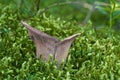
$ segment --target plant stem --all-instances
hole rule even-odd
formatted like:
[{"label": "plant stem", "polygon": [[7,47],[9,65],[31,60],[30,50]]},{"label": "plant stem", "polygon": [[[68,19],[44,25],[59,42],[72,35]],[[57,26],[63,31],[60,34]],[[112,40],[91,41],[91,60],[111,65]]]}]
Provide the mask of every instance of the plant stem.
[{"label": "plant stem", "polygon": [[110,16],[109,25],[111,30],[113,24],[112,23],[113,17],[113,13],[115,9],[115,1],[114,0],[110,0]]}]

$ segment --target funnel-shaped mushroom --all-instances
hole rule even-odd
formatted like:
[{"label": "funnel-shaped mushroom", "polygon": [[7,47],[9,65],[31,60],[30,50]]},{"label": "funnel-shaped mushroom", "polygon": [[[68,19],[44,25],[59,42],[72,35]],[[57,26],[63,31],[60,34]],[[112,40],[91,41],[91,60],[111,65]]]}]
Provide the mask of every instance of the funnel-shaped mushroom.
[{"label": "funnel-shaped mushroom", "polygon": [[27,29],[29,33],[29,35],[35,44],[36,48],[36,55],[38,59],[41,55],[44,60],[48,60],[50,56],[50,54],[52,54],[55,60],[56,59],[58,62],[59,65],[62,61],[62,60],[66,60],[69,50],[69,49],[71,45],[71,44],[78,35],[79,35],[81,34],[77,34],[70,36],[69,37],[64,39],[65,40],[60,41],[57,39],[49,35],[34,28],[27,24],[26,22],[22,21],[21,20],[22,25],[27,28]]}]

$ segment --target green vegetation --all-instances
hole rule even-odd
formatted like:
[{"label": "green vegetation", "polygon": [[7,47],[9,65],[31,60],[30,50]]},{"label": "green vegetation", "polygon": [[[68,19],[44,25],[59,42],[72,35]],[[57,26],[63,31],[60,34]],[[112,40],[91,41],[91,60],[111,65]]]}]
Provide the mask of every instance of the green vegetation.
[{"label": "green vegetation", "polygon": [[[92,13],[96,15],[96,18],[93,18],[93,14],[91,17],[86,23],[85,25],[82,25],[79,20],[84,18],[86,14],[79,14],[81,12],[74,12],[69,15],[68,15],[67,11],[63,10],[59,15],[57,12],[55,16],[53,13],[54,11],[59,9],[59,7],[55,8],[56,9],[53,8],[49,11],[47,11],[42,14],[38,15],[38,13],[41,9],[37,11],[37,9],[33,10],[36,12],[31,13],[28,11],[32,9],[26,9],[26,11],[24,10],[26,12],[21,12],[23,8],[23,7],[19,5],[19,6],[15,7],[14,3],[10,2],[10,4],[4,4],[8,2],[2,2],[6,0],[1,0],[2,4],[0,2],[0,57],[0,80],[6,79],[7,80],[119,80],[120,78],[120,37],[119,28],[114,26],[118,24],[119,24],[119,14],[120,16],[119,8],[120,4],[112,0],[111,1],[110,3],[106,1],[106,3],[111,4],[110,7],[97,6],[98,9],[99,7],[100,12]],[[56,66],[56,62],[50,62],[52,61],[45,62],[40,59],[36,59],[35,52],[35,47],[33,42],[29,38],[27,30],[22,26],[20,22],[22,19],[28,22],[30,25],[35,27],[48,34],[60,38],[58,39],[62,39],[73,34],[78,33],[82,33],[75,41],[71,47],[67,61],[64,67],[62,65],[59,67]],[[44,0],[41,0],[42,8],[51,2],[49,1],[45,3]],[[71,11],[75,9],[70,6],[77,7],[74,5],[70,5],[66,7],[62,6]],[[105,21],[104,16],[107,15],[106,19],[109,19],[105,22],[101,21]],[[94,1],[95,0],[90,0],[92,1],[88,3],[93,3]],[[101,27],[100,23],[102,24],[102,28],[98,26],[100,25]],[[101,15],[101,13],[106,13],[104,14],[106,15]],[[97,16],[98,13],[100,17]],[[98,27],[95,27],[96,24]],[[23,0],[19,0],[17,1],[21,1]],[[26,1],[28,0],[24,0],[22,1]],[[84,13],[84,9],[82,12]],[[78,14],[77,16],[74,14]],[[87,0],[84,1],[87,2]],[[64,1],[66,0],[61,0]],[[28,4],[30,3],[25,3]],[[28,5],[31,6],[33,5]]]}]

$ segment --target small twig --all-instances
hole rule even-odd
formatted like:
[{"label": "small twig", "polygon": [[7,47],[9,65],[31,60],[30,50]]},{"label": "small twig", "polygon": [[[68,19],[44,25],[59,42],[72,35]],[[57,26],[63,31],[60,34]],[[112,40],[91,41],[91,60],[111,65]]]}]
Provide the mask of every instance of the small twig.
[{"label": "small twig", "polygon": [[67,2],[55,3],[45,8],[41,11],[41,10],[38,11],[38,15],[39,15],[45,12],[51,8],[56,6],[60,6],[68,4],[76,4],[86,8],[91,9],[92,6],[89,4],[84,2],[80,2],[79,0],[79,2],[77,1],[75,2]]},{"label": "small twig", "polygon": [[37,14],[39,15],[42,14],[51,8],[56,6],[60,6],[68,4],[76,4],[88,9],[89,11],[87,15],[83,21],[83,24],[86,24],[90,18],[93,12],[95,11],[97,5],[98,6],[109,6],[111,5],[103,2],[101,2],[95,1],[93,5],[92,5],[88,3],[78,1],[74,2],[68,1],[70,2],[67,2],[55,3],[43,9],[41,10],[43,11],[39,10]]},{"label": "small twig", "polygon": [[83,21],[83,24],[86,24],[89,20],[93,12],[95,11],[97,5],[98,6],[111,6],[109,4],[101,2],[95,1],[93,4],[93,5],[89,11],[87,15]]},{"label": "small twig", "polygon": [[88,13],[86,17],[83,22],[83,24],[86,24],[90,18],[92,14],[92,13],[95,9],[96,6],[95,1],[92,7]]}]

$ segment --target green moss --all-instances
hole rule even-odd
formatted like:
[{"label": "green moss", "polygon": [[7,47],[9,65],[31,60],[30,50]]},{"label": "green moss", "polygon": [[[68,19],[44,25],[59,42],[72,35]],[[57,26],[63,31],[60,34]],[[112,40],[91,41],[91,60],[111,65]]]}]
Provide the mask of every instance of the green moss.
[{"label": "green moss", "polygon": [[83,26],[78,25],[75,21],[67,22],[69,21],[64,21],[59,18],[57,18],[57,19],[52,16],[47,16],[44,14],[40,16],[35,16],[32,18],[28,20],[26,18],[25,22],[26,20],[31,26],[35,27],[48,34],[60,38],[58,39],[62,39],[73,34],[78,33],[82,33],[75,41],[70,50],[68,58],[66,63],[64,67],[58,67],[56,66],[56,62],[45,62],[40,59],[36,59],[35,56],[35,47],[33,43],[29,38],[27,31],[20,23],[21,18],[25,18],[18,13],[14,12],[12,12],[8,9],[3,9],[2,11],[3,13],[0,18],[0,79],[5,79],[10,80],[14,79],[21,80],[25,79],[28,80],[54,80],[52,79],[59,80],[101,80],[105,79],[115,80],[120,78],[120,48],[120,34],[115,32],[115,31],[110,29],[107,27],[99,29],[97,29],[93,28],[91,23],[88,23],[88,25],[83,27]]}]

